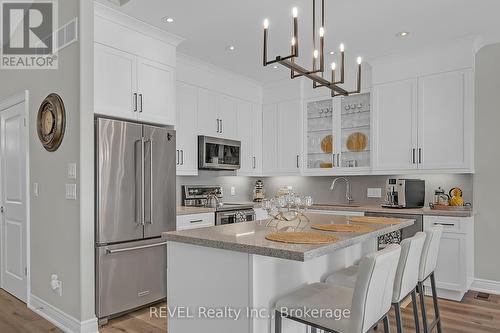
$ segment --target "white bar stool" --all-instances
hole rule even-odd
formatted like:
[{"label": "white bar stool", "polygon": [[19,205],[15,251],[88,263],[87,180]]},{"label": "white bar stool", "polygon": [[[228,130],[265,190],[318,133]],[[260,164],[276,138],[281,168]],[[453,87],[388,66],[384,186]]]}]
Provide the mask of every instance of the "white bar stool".
[{"label": "white bar stool", "polygon": [[[402,301],[411,295],[416,332],[420,332],[416,291],[418,280],[420,263],[424,245],[426,238],[426,233],[419,232],[412,237],[405,239],[401,242],[401,253],[397,268],[392,294],[392,305],[395,311],[396,323],[398,333],[403,333],[403,327],[400,305]],[[326,280],[327,283],[333,283],[345,286],[352,286],[358,273],[359,268],[355,265],[330,275]]]},{"label": "white bar stool", "polygon": [[[290,319],[312,327],[312,333],[318,329],[332,333],[365,333],[383,319],[385,332],[390,333],[388,314],[391,306],[392,288],[401,251],[400,245],[389,245],[383,250],[368,255],[361,260],[355,286],[351,288],[324,283],[313,283],[285,296],[277,301],[275,311],[275,333],[282,333],[282,318]],[[350,310],[350,317],[333,318],[329,311],[334,311]],[[316,315],[312,315],[315,311]]]},{"label": "white bar stool", "polygon": [[[442,237],[443,227],[442,225],[438,225],[426,232],[427,236],[424,245],[420,262],[418,281],[418,288],[420,299],[424,333],[430,333],[436,326],[438,333],[442,333],[441,321],[438,303],[435,278],[434,273],[436,267],[441,237]],[[435,318],[433,322],[428,326],[428,321],[424,296],[425,296],[425,289],[424,282],[429,278],[430,278]]]}]

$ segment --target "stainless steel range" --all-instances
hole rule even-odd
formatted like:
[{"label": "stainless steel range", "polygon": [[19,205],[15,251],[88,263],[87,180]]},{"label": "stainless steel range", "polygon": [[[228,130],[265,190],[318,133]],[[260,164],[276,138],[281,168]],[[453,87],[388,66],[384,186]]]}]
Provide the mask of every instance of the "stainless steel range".
[{"label": "stainless steel range", "polygon": [[223,200],[223,188],[219,185],[182,185],[182,205],[190,207],[211,207],[216,209],[215,216],[216,225],[220,225],[244,222],[255,220],[255,212],[251,203],[225,203]]}]

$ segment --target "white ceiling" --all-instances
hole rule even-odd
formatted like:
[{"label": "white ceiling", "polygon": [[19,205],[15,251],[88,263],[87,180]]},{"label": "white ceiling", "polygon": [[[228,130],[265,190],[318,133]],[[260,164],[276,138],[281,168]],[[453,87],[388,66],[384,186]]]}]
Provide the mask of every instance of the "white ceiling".
[{"label": "white ceiling", "polygon": [[[291,7],[296,6],[299,10],[301,59],[312,53],[311,38],[311,0],[131,0],[120,8],[105,0],[98,0],[141,20],[187,39],[178,48],[179,52],[198,58],[261,82],[268,82],[286,77],[290,73],[282,68],[262,67],[262,23],[264,18],[270,19],[270,31],[269,56],[288,53],[291,34]],[[359,55],[368,59],[390,54],[414,50],[471,36],[497,34],[500,30],[500,1],[495,0],[326,0],[326,21],[325,25],[326,51],[337,49],[340,41],[346,44],[346,56],[354,58]],[[162,23],[162,18],[167,16],[176,18],[173,24]],[[410,31],[410,36],[397,39],[396,34],[401,31]],[[227,45],[235,45],[236,51],[227,51]],[[333,61],[328,54],[327,63]],[[322,2],[317,0],[317,6]]]}]

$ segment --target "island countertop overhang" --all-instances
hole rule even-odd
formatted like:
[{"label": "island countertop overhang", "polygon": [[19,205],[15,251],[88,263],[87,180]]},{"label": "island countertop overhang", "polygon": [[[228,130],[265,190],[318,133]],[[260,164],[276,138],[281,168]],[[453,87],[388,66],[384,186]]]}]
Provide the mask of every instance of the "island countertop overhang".
[{"label": "island countertop overhang", "polygon": [[[411,219],[389,219],[394,223],[388,224],[386,218],[380,218],[381,224],[375,223],[378,218],[371,218],[373,222],[365,225],[373,226],[373,231],[361,233],[347,233],[343,232],[333,233],[342,239],[334,243],[315,245],[293,244],[281,243],[267,240],[265,235],[277,231],[276,227],[267,226],[269,219],[196,229],[163,233],[164,239],[169,242],[175,242],[239,252],[277,258],[304,262],[366,241],[391,232],[413,225],[415,220]],[[333,232],[313,230],[309,227],[313,224],[343,224],[347,223],[360,224],[352,221],[353,216],[315,214],[308,214],[310,222],[304,223],[303,231],[311,231],[328,234]]]}]

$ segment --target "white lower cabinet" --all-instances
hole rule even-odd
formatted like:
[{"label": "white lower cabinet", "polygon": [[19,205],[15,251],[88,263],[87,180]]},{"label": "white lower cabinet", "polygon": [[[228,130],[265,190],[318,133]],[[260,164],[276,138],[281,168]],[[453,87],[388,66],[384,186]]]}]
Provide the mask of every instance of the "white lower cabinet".
[{"label": "white lower cabinet", "polygon": [[215,213],[200,213],[202,214],[197,214],[181,215],[177,216],[176,224],[177,228],[177,232],[178,231],[201,228],[215,226]]},{"label": "white lower cabinet", "polygon": [[[459,301],[463,298],[464,294],[468,291],[473,281],[474,273],[474,221],[473,217],[460,218],[456,217],[446,217],[424,216],[424,230],[428,230],[436,225],[442,225],[444,229],[441,241],[435,274],[438,297]],[[431,288],[427,288],[427,294]],[[430,287],[428,280],[426,284]]]}]

